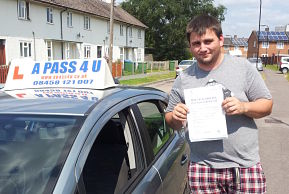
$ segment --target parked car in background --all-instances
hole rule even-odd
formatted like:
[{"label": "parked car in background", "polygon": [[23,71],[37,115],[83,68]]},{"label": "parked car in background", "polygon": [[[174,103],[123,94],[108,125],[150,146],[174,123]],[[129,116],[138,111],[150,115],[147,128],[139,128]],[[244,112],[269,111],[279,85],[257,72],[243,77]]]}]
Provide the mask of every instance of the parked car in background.
[{"label": "parked car in background", "polygon": [[193,58],[192,60],[182,60],[178,65],[176,68],[176,77],[184,70],[193,64],[197,62],[196,59]]},{"label": "parked car in background", "polygon": [[189,157],[189,147],[183,136],[183,132],[177,132],[165,124],[164,111],[168,102],[168,94],[157,89],[141,87],[128,87],[115,84],[105,60],[101,59],[53,61],[29,61],[25,59],[12,61],[5,86],[0,91],[0,174],[1,180],[0,193],[10,194],[21,193],[63,193],[68,194],[87,193],[184,193],[188,188],[186,174]]},{"label": "parked car in background", "polygon": [[263,67],[262,62],[260,58],[259,57],[257,61],[257,58],[248,58],[249,62],[256,66],[257,70],[259,71],[263,71]]},{"label": "parked car in background", "polygon": [[289,57],[288,56],[286,57],[281,57],[279,64],[279,70],[284,74],[288,73],[289,67]]}]

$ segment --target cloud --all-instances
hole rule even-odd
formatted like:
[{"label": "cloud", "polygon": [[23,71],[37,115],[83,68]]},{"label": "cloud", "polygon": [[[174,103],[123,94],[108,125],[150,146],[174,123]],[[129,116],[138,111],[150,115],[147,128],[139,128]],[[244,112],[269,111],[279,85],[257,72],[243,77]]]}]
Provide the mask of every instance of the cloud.
[{"label": "cloud", "polygon": [[[215,0],[214,3],[216,5],[222,4],[227,8],[227,12],[225,15],[225,20],[222,24],[224,34],[237,35],[241,37],[247,37],[251,34],[252,30],[258,30],[259,16],[260,4],[260,0],[243,0],[239,1],[233,0]],[[269,0],[262,0],[262,10],[261,24],[269,25],[270,30],[275,30],[275,26],[283,26],[289,23],[289,12],[288,14],[289,1],[277,0],[273,1]],[[262,26],[261,30],[264,30]]]}]

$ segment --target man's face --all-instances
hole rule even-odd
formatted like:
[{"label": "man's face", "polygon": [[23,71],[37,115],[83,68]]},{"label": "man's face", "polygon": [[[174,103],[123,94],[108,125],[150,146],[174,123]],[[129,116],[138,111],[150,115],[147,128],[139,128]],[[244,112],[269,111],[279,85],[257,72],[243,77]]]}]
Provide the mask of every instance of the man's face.
[{"label": "man's face", "polygon": [[190,38],[190,49],[192,53],[199,63],[199,65],[214,66],[215,66],[221,56],[221,48],[223,45],[224,39],[222,35],[218,38],[213,30],[211,30],[207,29],[205,34],[201,36],[195,33],[191,33]]}]

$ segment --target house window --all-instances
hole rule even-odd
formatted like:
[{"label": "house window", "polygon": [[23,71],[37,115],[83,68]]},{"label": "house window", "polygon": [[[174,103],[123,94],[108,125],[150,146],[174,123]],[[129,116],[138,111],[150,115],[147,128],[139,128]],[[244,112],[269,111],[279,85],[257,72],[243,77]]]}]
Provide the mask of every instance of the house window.
[{"label": "house window", "polygon": [[123,36],[123,25],[120,25],[120,36]]},{"label": "house window", "polygon": [[66,43],[65,52],[66,54],[65,59],[70,59],[70,44],[68,43]]},{"label": "house window", "polygon": [[49,7],[47,9],[47,23],[53,24],[53,9]]},{"label": "house window", "polygon": [[108,20],[107,25],[107,32],[109,35],[110,31],[110,22]]},{"label": "house window", "polygon": [[120,49],[120,58],[119,56],[120,60],[124,60],[124,48],[122,47],[118,48]]},{"label": "house window", "polygon": [[141,61],[142,57],[142,49],[139,48],[137,51],[137,61]]},{"label": "house window", "polygon": [[52,41],[47,41],[47,51],[48,61],[51,61],[53,59],[52,50]]},{"label": "house window", "polygon": [[239,48],[240,47],[236,46],[235,45],[234,50],[239,50]]},{"label": "house window", "polygon": [[284,42],[277,42],[276,48],[279,49],[284,49]]},{"label": "house window", "polygon": [[84,47],[84,58],[90,58],[91,56],[91,46],[87,46],[89,45],[85,46]]},{"label": "house window", "polygon": [[269,48],[269,42],[265,41],[267,42],[262,42],[262,48]]},{"label": "house window", "polygon": [[141,29],[138,29],[138,38],[141,39],[142,38],[141,33]]},{"label": "house window", "polygon": [[27,2],[23,0],[22,0],[18,2],[18,17],[21,19],[29,19],[29,2]]},{"label": "house window", "polygon": [[129,37],[132,37],[132,27],[129,27]]},{"label": "house window", "polygon": [[23,57],[31,57],[31,42],[26,42],[22,41],[24,42],[20,42],[20,56]]},{"label": "house window", "polygon": [[246,46],[244,46],[244,51],[248,51],[248,47]]},{"label": "house window", "polygon": [[224,45],[224,50],[229,50],[229,46],[228,45]]},{"label": "house window", "polygon": [[89,30],[90,30],[90,17],[88,16],[84,16],[84,29]]},{"label": "house window", "polygon": [[254,41],[253,46],[254,47],[256,47],[256,41]]},{"label": "house window", "polygon": [[97,46],[97,58],[101,58],[102,56],[102,46]]},{"label": "house window", "polygon": [[68,12],[67,15],[67,27],[72,27],[72,12]]}]

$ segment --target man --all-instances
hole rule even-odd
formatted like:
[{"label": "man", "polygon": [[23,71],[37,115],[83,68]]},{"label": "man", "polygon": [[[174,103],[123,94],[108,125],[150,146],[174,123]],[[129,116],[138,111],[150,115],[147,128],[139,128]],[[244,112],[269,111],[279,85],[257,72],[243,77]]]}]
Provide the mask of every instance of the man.
[{"label": "man", "polygon": [[[220,23],[212,16],[197,16],[187,25],[187,36],[192,54],[197,60],[197,64],[188,68],[179,75],[175,81],[171,91],[169,102],[165,117],[168,124],[176,130],[186,127],[186,138],[189,143],[191,151],[190,161],[188,171],[189,185],[192,193],[265,193],[266,191],[265,179],[260,162],[258,150],[258,131],[255,123],[253,119],[263,117],[271,113],[273,103],[271,95],[258,71],[245,59],[224,55],[221,51],[224,41]],[[188,112],[190,111],[185,104],[184,95],[184,89],[203,87],[212,81],[217,84],[221,84],[232,96],[224,99],[221,105],[226,114],[226,118],[228,137],[227,139],[194,142],[190,142],[186,125]],[[210,122],[210,118],[206,119]]]}]

